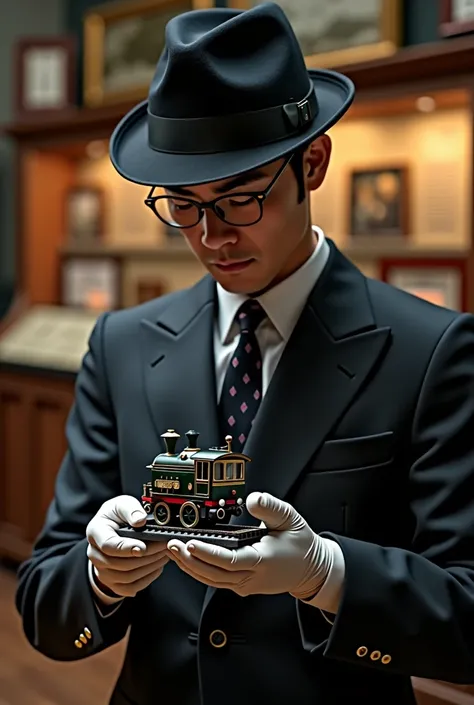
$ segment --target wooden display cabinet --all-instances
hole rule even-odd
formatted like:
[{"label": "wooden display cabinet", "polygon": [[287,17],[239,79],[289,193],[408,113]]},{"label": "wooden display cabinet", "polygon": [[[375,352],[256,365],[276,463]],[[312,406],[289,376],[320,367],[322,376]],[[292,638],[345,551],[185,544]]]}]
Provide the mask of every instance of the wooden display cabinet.
[{"label": "wooden display cabinet", "polygon": [[45,513],[53,495],[56,473],[66,449],[64,427],[74,397],[74,374],[60,374],[51,370],[18,369],[8,366],[0,370],[0,466],[3,470],[0,474],[0,555],[19,562],[30,554],[32,543],[43,525]]},{"label": "wooden display cabinet", "polygon": [[[17,156],[18,192],[16,246],[18,281],[14,320],[22,311],[37,304],[60,305],[60,262],[65,250],[64,231],[64,195],[74,183],[78,160],[83,158],[91,142],[99,140],[107,141],[114,127],[131,106],[127,104],[97,109],[78,109],[67,121],[52,117],[43,121],[8,125],[2,131],[15,143]],[[0,555],[22,560],[29,554],[34,539],[43,521],[46,508],[52,496],[55,477],[66,447],[64,426],[74,395],[74,372],[60,374],[56,371],[25,366],[15,368],[0,367]],[[463,108],[469,120],[470,144],[474,142],[474,37],[463,38],[402,49],[393,57],[338,68],[355,81],[358,96],[344,121],[384,118],[414,114],[420,97],[432,97],[440,109]],[[452,703],[474,703],[474,688],[414,679],[419,705],[438,705]],[[347,246],[346,253],[356,261],[370,259],[375,268],[381,257],[410,257],[410,244],[378,252],[377,247]],[[465,258],[467,276],[467,310],[474,311],[473,207],[471,202],[467,228],[467,244],[461,256]],[[161,284],[153,284],[149,270],[141,287],[137,294],[137,300],[161,293]],[[468,183],[474,182],[474,155],[471,147],[466,157]],[[103,257],[106,245],[96,245],[80,250],[88,256]],[[185,267],[186,255],[181,252],[165,257],[173,260],[176,268]],[[148,260],[151,253],[137,247],[138,254]],[[123,262],[134,253],[120,252]],[[155,278],[161,282],[159,271]]]}]

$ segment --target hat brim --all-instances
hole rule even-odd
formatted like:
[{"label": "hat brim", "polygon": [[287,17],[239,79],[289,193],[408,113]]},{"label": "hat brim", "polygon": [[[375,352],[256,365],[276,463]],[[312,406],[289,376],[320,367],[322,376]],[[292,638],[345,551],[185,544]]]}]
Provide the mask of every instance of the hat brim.
[{"label": "hat brim", "polygon": [[341,118],[351,105],[354,97],[354,87],[351,81],[343,75],[327,70],[310,70],[308,74],[315,87],[319,106],[319,112],[315,119],[306,130],[287,138],[257,148],[206,154],[179,154],[156,151],[149,147],[148,140],[147,111],[148,101],[142,102],[123,118],[115,129],[110,141],[110,156],[112,163],[119,174],[127,180],[144,185],[153,186],[191,186],[226,179],[274,161],[309,143],[327,131]]}]

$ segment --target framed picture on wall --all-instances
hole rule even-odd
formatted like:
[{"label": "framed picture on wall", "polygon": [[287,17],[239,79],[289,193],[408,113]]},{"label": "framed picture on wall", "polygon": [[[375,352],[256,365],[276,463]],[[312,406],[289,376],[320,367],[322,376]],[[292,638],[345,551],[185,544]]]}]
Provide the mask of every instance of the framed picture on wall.
[{"label": "framed picture on wall", "polygon": [[75,82],[77,54],[76,40],[72,37],[23,37],[15,44],[16,77],[14,81],[15,91],[15,116],[17,120],[33,119],[72,112],[76,107],[75,95],[76,89]]},{"label": "framed picture on wall", "polygon": [[348,231],[350,236],[401,237],[409,234],[408,171],[405,166],[388,165],[353,170],[349,176],[349,214]]},{"label": "framed picture on wall", "polygon": [[440,35],[445,37],[456,36],[469,33],[474,32],[474,4],[473,0],[440,0],[440,16],[439,31]]},{"label": "framed picture on wall", "polygon": [[119,308],[121,304],[121,259],[110,256],[103,256],[69,255],[63,255],[61,266],[61,304],[68,306],[97,311],[105,311]]},{"label": "framed picture on wall", "polygon": [[162,296],[168,291],[168,286],[163,280],[155,278],[154,279],[148,278],[142,278],[137,281],[136,287],[137,289],[137,303],[140,304]]},{"label": "framed picture on wall", "polygon": [[380,278],[396,287],[413,294],[436,305],[458,311],[467,311],[467,261],[463,258],[441,259],[443,258],[412,258],[382,259],[380,263]]},{"label": "framed picture on wall", "polygon": [[[403,5],[402,0],[340,0],[333,2],[326,0],[275,0],[285,12],[295,32],[306,60],[308,67],[333,67],[363,61],[368,61],[394,54],[401,44],[401,34]],[[227,0],[228,6],[240,9],[247,9],[265,0]]]},{"label": "framed picture on wall", "polygon": [[146,98],[149,86],[156,69],[156,65],[164,47],[164,33],[167,22],[176,15],[195,9],[200,9],[214,6],[214,0],[125,0],[121,2],[106,3],[89,11],[84,18],[84,103],[90,107],[128,101],[138,101]]}]

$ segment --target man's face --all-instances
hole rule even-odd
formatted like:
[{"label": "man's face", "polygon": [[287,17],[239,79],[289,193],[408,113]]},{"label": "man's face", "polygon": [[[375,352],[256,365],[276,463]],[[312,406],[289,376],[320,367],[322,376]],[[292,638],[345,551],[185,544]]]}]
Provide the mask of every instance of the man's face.
[{"label": "man's face", "polygon": [[[263,215],[260,221],[250,226],[234,226],[223,221],[208,208],[202,220],[194,227],[181,230],[191,249],[214,278],[227,290],[234,293],[255,294],[263,291],[283,280],[299,267],[310,255],[314,246],[314,237],[312,233],[309,197],[298,203],[298,184],[292,168],[289,164],[279,177],[263,205]],[[166,190],[168,196],[185,196],[201,202],[211,201],[219,196],[236,196],[240,193],[264,191],[284,162],[282,159],[238,177],[192,187]],[[313,142],[303,156],[303,174],[306,193],[319,187],[325,176],[331,149],[331,142],[326,135]]]}]

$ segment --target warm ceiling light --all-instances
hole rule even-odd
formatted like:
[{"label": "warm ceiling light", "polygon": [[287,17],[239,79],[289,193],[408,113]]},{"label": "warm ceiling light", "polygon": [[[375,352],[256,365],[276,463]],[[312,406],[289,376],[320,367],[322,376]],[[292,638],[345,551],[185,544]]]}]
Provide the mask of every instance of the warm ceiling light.
[{"label": "warm ceiling light", "polygon": [[86,147],[86,152],[87,156],[91,159],[99,159],[105,155],[107,150],[105,142],[101,140],[95,140],[88,143]]},{"label": "warm ceiling light", "polygon": [[432,97],[426,96],[421,96],[416,101],[416,106],[419,111],[424,112],[431,112],[435,110],[436,106],[436,102]]}]

